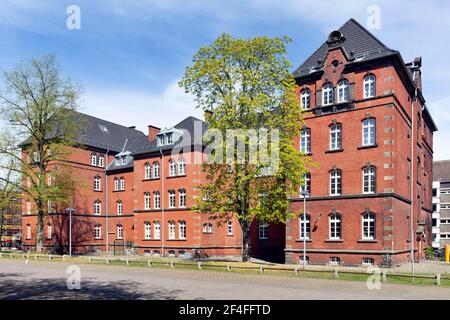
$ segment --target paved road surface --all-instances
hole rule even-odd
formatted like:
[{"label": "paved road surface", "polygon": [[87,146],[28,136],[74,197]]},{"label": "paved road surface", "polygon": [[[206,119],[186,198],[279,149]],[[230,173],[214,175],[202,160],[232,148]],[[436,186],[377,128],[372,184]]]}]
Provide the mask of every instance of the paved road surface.
[{"label": "paved road surface", "polygon": [[67,268],[70,264],[55,262],[30,261],[27,265],[24,261],[16,260],[0,259],[0,299],[200,299],[324,299],[450,299],[450,289],[430,286],[418,286],[383,284],[380,290],[369,290],[364,282],[299,278],[253,274],[242,274],[210,271],[155,269],[136,267],[93,265],[81,264],[81,290],[67,290]]}]

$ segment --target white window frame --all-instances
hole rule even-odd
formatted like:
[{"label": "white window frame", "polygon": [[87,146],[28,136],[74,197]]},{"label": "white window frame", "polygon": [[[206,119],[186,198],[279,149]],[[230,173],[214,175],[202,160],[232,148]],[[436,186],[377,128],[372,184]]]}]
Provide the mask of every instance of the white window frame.
[{"label": "white window frame", "polygon": [[186,239],[187,232],[186,227],[186,221],[182,220],[180,221],[179,222],[179,239]]},{"label": "white window frame", "polygon": [[374,266],[374,259],[372,258],[363,258],[362,261],[362,266],[367,267]]},{"label": "white window frame", "polygon": [[117,215],[122,215],[123,213],[123,202],[120,200],[119,199],[116,203]]},{"label": "white window frame", "polygon": [[186,190],[184,189],[180,189],[179,192],[179,207],[181,208],[185,208],[186,206],[186,198],[187,198],[186,194]]},{"label": "white window frame", "polygon": [[99,176],[95,176],[94,179],[94,191],[101,191],[101,177]]},{"label": "white window frame", "polygon": [[169,240],[173,240],[176,239],[176,224],[174,220],[170,220],[168,223],[169,230],[168,234],[168,238]]},{"label": "white window frame", "polygon": [[52,226],[51,224],[47,224],[47,238],[48,240],[52,239]]},{"label": "white window frame", "polygon": [[32,212],[32,207],[31,202],[28,198],[27,201],[26,207],[27,215],[30,215]]},{"label": "white window frame", "polygon": [[[309,214],[306,214],[306,240],[310,240],[311,238],[311,218]],[[304,240],[303,234],[304,230],[304,219],[305,215],[303,213],[299,218],[299,238],[300,240]]]},{"label": "white window frame", "polygon": [[342,218],[340,214],[336,213],[329,216],[329,239],[332,240],[341,240],[342,238]]},{"label": "white window frame", "polygon": [[97,155],[94,153],[92,153],[91,156],[91,165],[96,166],[97,166]]},{"label": "white window frame", "polygon": [[121,177],[120,180],[120,190],[123,191],[125,190],[125,178]]},{"label": "white window frame", "polygon": [[348,102],[349,98],[349,86],[350,88],[349,81],[347,80],[341,80],[338,84],[338,103]]},{"label": "white window frame", "polygon": [[307,154],[310,154],[311,152],[311,129],[309,128],[305,128],[301,131],[300,144],[300,152]]},{"label": "white window frame", "polygon": [[144,195],[144,210],[150,210],[151,208],[151,204],[150,206],[151,201],[151,197],[150,192],[145,192]]},{"label": "white window frame", "polygon": [[152,169],[150,163],[146,163],[144,169],[144,173],[145,179],[151,179]]},{"label": "white window frame", "polygon": [[176,206],[176,192],[173,190],[169,190],[169,208],[175,208]]},{"label": "white window frame", "polygon": [[176,176],[177,174],[177,166],[175,161],[174,160],[170,160],[169,163],[169,176],[172,177]]},{"label": "white window frame", "polygon": [[260,240],[267,240],[268,238],[268,230],[269,224],[266,222],[259,222],[258,229],[258,236]]},{"label": "white window frame", "polygon": [[376,168],[373,166],[366,166],[362,171],[362,176],[363,194],[374,194],[376,191]]},{"label": "white window frame", "polygon": [[99,167],[104,167],[104,159],[103,155],[99,155],[101,156],[98,156],[97,162]]},{"label": "white window frame", "polygon": [[102,228],[101,224],[96,224],[94,227],[94,239],[101,239],[102,233]]},{"label": "white window frame", "polygon": [[119,180],[116,176],[114,179],[114,191],[119,191]]},{"label": "white window frame", "polygon": [[369,118],[362,121],[362,145],[365,146],[372,146],[376,144],[376,119],[372,118]]},{"label": "white window frame", "polygon": [[362,215],[361,220],[361,224],[362,230],[361,228],[362,235],[362,239],[365,240],[375,240],[376,226],[376,217],[374,213],[370,212],[367,212]]},{"label": "white window frame", "polygon": [[178,175],[185,175],[186,173],[186,163],[184,159],[180,159],[178,163]]},{"label": "white window frame", "polygon": [[338,196],[342,194],[342,171],[338,169],[335,169],[330,172],[330,195],[333,196]]},{"label": "white window frame", "polygon": [[152,172],[153,178],[155,178],[156,179],[160,177],[160,167],[159,162],[154,162],[153,165],[153,174]]},{"label": "white window frame", "polygon": [[116,226],[117,234],[117,239],[121,240],[122,238],[123,240],[123,225],[119,224]]},{"label": "white window frame", "polygon": [[311,93],[309,89],[305,89],[301,91],[301,106],[303,110],[308,111],[310,110],[311,104]]},{"label": "white window frame", "polygon": [[363,86],[364,84],[364,98],[371,98],[376,96],[376,80],[375,76],[371,74],[372,75],[367,75],[364,79]]},{"label": "white window frame", "polygon": [[342,149],[342,125],[338,123],[337,123],[330,126],[330,150],[338,150]]},{"label": "white window frame", "polygon": [[147,220],[144,224],[144,239],[147,240],[151,239],[151,223],[148,221]]},{"label": "white window frame", "polygon": [[160,222],[158,221],[154,221],[153,225],[154,233],[154,239],[160,239],[161,237],[161,233]]},{"label": "white window frame", "polygon": [[97,200],[95,201],[94,202],[94,215],[101,215],[101,201]]},{"label": "white window frame", "polygon": [[334,101],[333,97],[334,89],[333,85],[330,83],[326,83],[323,87],[322,92],[323,102],[323,106],[325,106],[332,105]]},{"label": "white window frame", "polygon": [[300,198],[303,198],[302,191],[306,190],[308,193],[309,194],[305,197],[308,198],[311,196],[311,173],[309,172],[302,174],[303,183],[300,186]]},{"label": "white window frame", "polygon": [[167,144],[172,144],[173,142],[173,135],[172,133],[168,133],[167,132],[166,137]]},{"label": "white window frame", "polygon": [[154,209],[160,209],[161,207],[161,198],[160,193],[161,192],[158,191],[154,192]]},{"label": "white window frame", "polygon": [[32,231],[31,226],[32,225],[28,224],[26,226],[27,230],[26,228],[26,239],[29,240],[32,238]]}]

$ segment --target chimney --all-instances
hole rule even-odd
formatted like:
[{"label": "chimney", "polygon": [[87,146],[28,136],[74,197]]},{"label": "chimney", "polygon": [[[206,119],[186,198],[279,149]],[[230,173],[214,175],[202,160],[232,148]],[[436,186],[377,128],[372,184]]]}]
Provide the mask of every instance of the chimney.
[{"label": "chimney", "polygon": [[148,125],[148,141],[154,141],[152,140],[156,139],[157,134],[159,133],[161,129],[157,127],[150,125]]},{"label": "chimney", "polygon": [[127,128],[132,129],[134,129],[132,130],[136,129],[136,126],[130,126]]},{"label": "chimney", "polygon": [[413,76],[414,83],[415,83],[418,89],[422,91],[421,71],[422,63],[422,57],[416,57],[413,62],[410,63]]}]

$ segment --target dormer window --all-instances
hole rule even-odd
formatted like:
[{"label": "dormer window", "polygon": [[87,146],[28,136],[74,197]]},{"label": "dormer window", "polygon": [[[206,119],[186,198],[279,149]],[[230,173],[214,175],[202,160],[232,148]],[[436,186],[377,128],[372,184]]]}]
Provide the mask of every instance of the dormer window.
[{"label": "dormer window", "polygon": [[166,133],[167,140],[167,144],[172,144],[173,142],[173,137],[172,133],[168,133],[167,135]]},{"label": "dormer window", "polygon": [[158,145],[160,146],[164,145],[164,137],[165,136],[161,135],[159,136],[158,137]]},{"label": "dormer window", "polygon": [[126,164],[126,157],[124,156],[122,157],[121,158],[121,164],[124,165]]}]

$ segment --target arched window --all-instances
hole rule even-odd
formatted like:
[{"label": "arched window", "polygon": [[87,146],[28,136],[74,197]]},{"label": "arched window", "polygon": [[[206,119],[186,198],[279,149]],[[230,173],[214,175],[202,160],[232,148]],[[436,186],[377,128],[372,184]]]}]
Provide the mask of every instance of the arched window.
[{"label": "arched window", "polygon": [[[299,221],[300,239],[303,240],[304,240],[304,232],[305,222],[306,224],[306,240],[310,240],[310,226],[311,228],[310,221],[310,215],[308,214],[304,215],[303,213],[300,217]],[[306,223],[305,220],[305,215],[306,217]]]},{"label": "arched window", "polygon": [[183,220],[182,219],[179,223],[179,239],[186,239],[186,222]]},{"label": "arched window", "polygon": [[349,100],[349,82],[346,80],[341,80],[338,85],[338,101],[339,103],[346,102]]},{"label": "arched window", "polygon": [[186,166],[185,160],[182,158],[181,158],[178,163],[178,175],[184,175],[186,174],[185,170]]},{"label": "arched window", "polygon": [[204,223],[203,226],[203,233],[212,233],[212,224],[210,223]]},{"label": "arched window", "polygon": [[99,176],[95,176],[94,179],[94,191],[101,191],[101,177]]},{"label": "arched window", "polygon": [[374,75],[369,75],[364,78],[364,98],[368,98],[375,97],[376,93],[376,80]]},{"label": "arched window", "polygon": [[341,195],[342,191],[342,174],[341,170],[337,169],[333,169],[330,173],[330,195]]},{"label": "arched window", "polygon": [[154,193],[154,209],[159,209],[160,207],[160,193],[161,192],[157,191],[155,192]]},{"label": "arched window", "polygon": [[169,228],[169,239],[175,239],[176,236],[175,229],[176,226],[175,221],[171,220],[168,222]]},{"label": "arched window", "polygon": [[176,162],[174,160],[170,160],[169,163],[169,176],[176,176],[177,172],[176,167]]},{"label": "arched window", "polygon": [[301,93],[301,106],[303,110],[310,110],[310,101],[311,97],[310,90],[308,89],[303,89]]},{"label": "arched window", "polygon": [[341,238],[341,215],[336,213],[333,214],[329,216],[329,239],[332,240],[340,240]]},{"label": "arched window", "polygon": [[149,210],[150,209],[150,205],[151,197],[150,192],[145,192],[144,195],[144,208],[145,210]]},{"label": "arched window", "polygon": [[96,224],[94,227],[94,238],[97,239],[101,239],[102,235],[102,228],[101,224]]},{"label": "arched window", "polygon": [[104,167],[104,157],[103,155],[99,155],[98,158],[97,162],[99,167]]},{"label": "arched window", "polygon": [[337,150],[342,149],[342,125],[338,123],[337,123],[330,126],[330,150]]},{"label": "arched window", "polygon": [[119,180],[116,176],[114,179],[114,191],[118,191],[120,187],[119,184]]},{"label": "arched window", "polygon": [[329,264],[333,266],[337,266],[340,265],[341,261],[339,257],[330,257],[330,259]]},{"label": "arched window", "polygon": [[159,178],[160,174],[160,166],[158,162],[154,162],[153,165],[153,178]]},{"label": "arched window", "polygon": [[323,91],[323,104],[324,106],[333,104],[333,94],[334,88],[332,84],[330,83],[326,83],[328,84],[325,84],[322,91]]},{"label": "arched window", "polygon": [[154,227],[154,238],[156,239],[160,239],[160,222],[158,221],[154,221],[153,225]]},{"label": "arched window", "polygon": [[375,216],[374,214],[370,212],[366,212],[366,213],[362,215],[362,239],[365,240],[374,240],[375,238]]},{"label": "arched window", "polygon": [[259,239],[268,239],[268,223],[264,222],[260,221],[262,222],[259,222],[258,231]]},{"label": "arched window", "polygon": [[376,191],[376,168],[372,166],[368,166],[363,169],[363,193],[368,194],[375,193]]},{"label": "arched window", "polygon": [[117,239],[123,239],[123,226],[120,224],[118,224],[117,227]]},{"label": "arched window", "polygon": [[121,177],[120,180],[120,190],[124,191],[125,189],[125,178]]},{"label": "arched window", "polygon": [[100,200],[96,200],[94,203],[94,214],[97,215],[101,215],[101,202]]},{"label": "arched window", "polygon": [[186,193],[185,189],[180,189],[179,192],[179,207],[186,207]]},{"label": "arched window", "polygon": [[176,203],[175,196],[175,191],[173,190],[169,190],[169,208],[175,208]]},{"label": "arched window", "polygon": [[122,215],[123,213],[123,202],[120,200],[118,200],[116,204],[117,206],[117,215]]},{"label": "arched window", "polygon": [[309,154],[311,153],[311,130],[308,128],[306,128],[301,131],[301,133],[300,150],[302,153]]},{"label": "arched window", "polygon": [[49,222],[47,225],[47,239],[52,239],[52,226]]},{"label": "arched window", "polygon": [[91,165],[96,166],[97,164],[97,155],[94,153],[92,153],[91,156]]},{"label": "arched window", "polygon": [[147,240],[151,238],[151,223],[148,221],[147,220],[144,224],[144,240],[145,238]]},{"label": "arched window", "polygon": [[373,118],[369,118],[362,121],[362,145],[364,146],[368,146],[375,145],[376,141],[376,120]]},{"label": "arched window", "polygon": [[374,259],[370,258],[363,258],[362,263],[362,265],[366,267],[373,266],[374,264]]},{"label": "arched window", "polygon": [[148,163],[146,163],[145,166],[145,179],[151,179],[151,165]]}]

